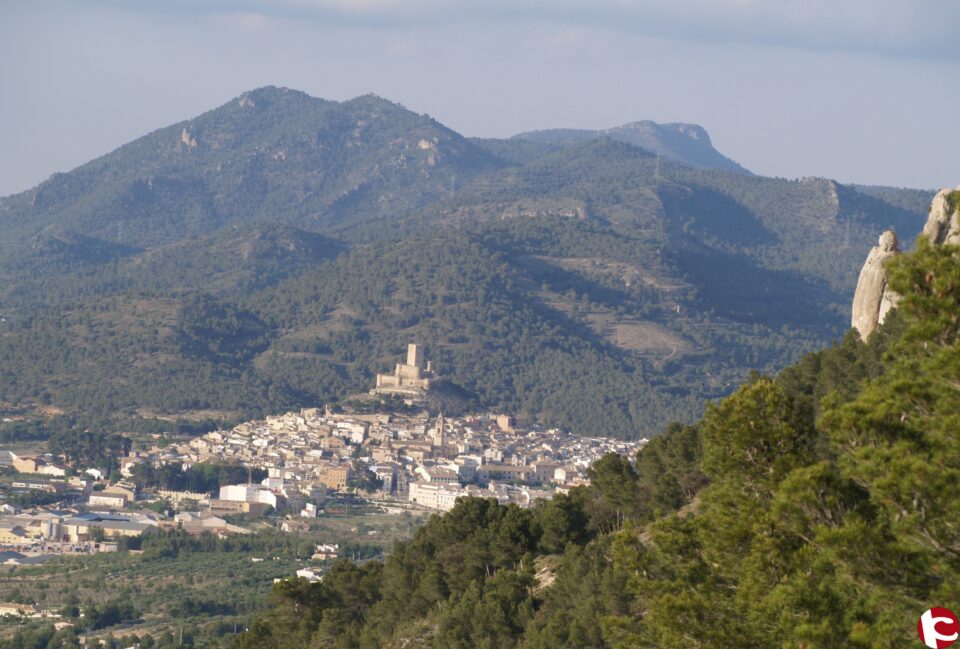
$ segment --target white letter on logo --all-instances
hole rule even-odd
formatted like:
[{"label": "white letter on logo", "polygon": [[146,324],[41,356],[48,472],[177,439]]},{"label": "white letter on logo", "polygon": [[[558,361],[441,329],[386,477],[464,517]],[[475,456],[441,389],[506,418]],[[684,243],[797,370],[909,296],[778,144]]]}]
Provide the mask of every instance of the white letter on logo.
[{"label": "white letter on logo", "polygon": [[923,640],[925,645],[932,649],[938,649],[938,641],[955,641],[960,637],[960,633],[955,632],[951,635],[943,635],[938,632],[936,628],[937,624],[942,622],[952,624],[953,620],[947,617],[934,617],[931,610],[927,610],[920,616],[923,633]]}]

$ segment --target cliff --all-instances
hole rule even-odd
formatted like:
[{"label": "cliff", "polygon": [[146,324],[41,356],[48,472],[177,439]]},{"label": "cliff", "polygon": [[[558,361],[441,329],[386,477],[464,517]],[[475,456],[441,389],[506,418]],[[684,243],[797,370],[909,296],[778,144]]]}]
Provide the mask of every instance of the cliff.
[{"label": "cliff", "polygon": [[[872,248],[860,273],[853,302],[851,324],[864,340],[884,321],[887,314],[897,303],[899,296],[888,287],[885,265],[888,260],[899,253],[897,235],[891,230],[887,230],[881,236],[877,247]],[[935,245],[960,245],[960,186],[957,190],[943,189],[936,194],[931,203],[929,214],[921,235]]]},{"label": "cliff", "polygon": [[921,234],[933,244],[960,244],[960,186],[956,190],[944,189],[937,193],[932,201],[928,219]]},{"label": "cliff", "polygon": [[891,230],[887,230],[881,235],[877,246],[872,248],[860,273],[853,302],[851,324],[859,333],[864,340],[882,323],[886,315],[896,302],[896,295],[889,289],[884,266],[889,259],[899,254],[897,235]]}]

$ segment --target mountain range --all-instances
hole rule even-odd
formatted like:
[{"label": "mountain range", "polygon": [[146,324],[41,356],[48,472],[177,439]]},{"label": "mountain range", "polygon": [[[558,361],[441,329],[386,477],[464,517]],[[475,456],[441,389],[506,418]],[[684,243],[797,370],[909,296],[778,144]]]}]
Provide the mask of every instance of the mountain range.
[{"label": "mountain range", "polygon": [[604,131],[547,130],[501,139],[467,138],[430,118],[373,95],[335,103],[283,88],[268,87],[248,92],[200,116],[153,132],[67,173],[56,174],[30,191],[0,199],[0,407],[10,413],[85,416],[116,427],[202,418],[230,420],[342,399],[371,387],[374,373],[393,366],[408,341],[424,343],[438,370],[459,390],[466,407],[513,411],[522,418],[590,434],[651,435],[671,419],[692,420],[705,401],[730,392],[750,369],[771,372],[844,333],[859,264],[881,230],[892,226],[908,241],[921,229],[932,191],[846,185],[820,178],[793,180],[756,176],[715,150],[705,130],[696,125],[640,122]]},{"label": "mountain range", "polygon": [[605,137],[630,144],[665,158],[696,168],[717,169],[746,174],[751,173],[737,163],[723,155],[713,147],[708,132],[700,125],[680,123],[658,124],[648,120],[644,120],[605,130],[563,129],[549,129],[518,134],[513,138],[562,147],[586,142]]}]

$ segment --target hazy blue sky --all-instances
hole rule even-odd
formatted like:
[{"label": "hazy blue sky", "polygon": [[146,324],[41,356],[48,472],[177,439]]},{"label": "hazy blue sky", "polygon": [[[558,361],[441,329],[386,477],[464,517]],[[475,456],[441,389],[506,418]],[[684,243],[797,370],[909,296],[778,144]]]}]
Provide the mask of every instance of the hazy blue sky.
[{"label": "hazy blue sky", "polygon": [[705,126],[719,150],[759,174],[789,177],[816,175],[847,181],[922,187],[956,186],[960,181],[960,39],[960,0],[134,0],[42,1],[0,0],[0,196],[29,188],[55,171],[66,171],[147,132],[210,109],[251,88],[271,84],[292,87],[323,98],[345,99],[370,91],[428,114],[466,135],[507,136],[524,130],[553,127],[605,128],[640,119],[695,122]]}]

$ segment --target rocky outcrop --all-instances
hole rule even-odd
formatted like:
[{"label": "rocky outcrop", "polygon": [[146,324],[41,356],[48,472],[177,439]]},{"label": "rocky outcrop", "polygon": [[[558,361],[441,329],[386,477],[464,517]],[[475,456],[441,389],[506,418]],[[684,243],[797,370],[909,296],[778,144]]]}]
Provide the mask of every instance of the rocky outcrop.
[{"label": "rocky outcrop", "polygon": [[197,147],[197,139],[190,132],[186,127],[182,131],[180,141],[188,147],[188,149],[193,149]]},{"label": "rocky outcrop", "polygon": [[[899,296],[888,287],[885,265],[888,260],[899,253],[896,234],[889,230],[881,235],[879,245],[871,250],[859,276],[852,309],[852,325],[865,340],[885,319],[890,310],[896,306]],[[960,246],[960,186],[957,190],[944,189],[937,193],[932,202],[927,221],[921,234],[933,245],[951,244]]]},{"label": "rocky outcrop", "polygon": [[872,248],[860,273],[853,302],[852,315],[852,325],[859,333],[864,340],[882,323],[887,314],[896,304],[898,297],[888,286],[885,265],[887,261],[899,253],[897,236],[891,229],[881,235],[877,246]]},{"label": "rocky outcrop", "polygon": [[937,193],[932,202],[928,218],[923,230],[922,235],[935,245],[946,244],[960,244],[960,186],[955,190],[944,189]]}]

